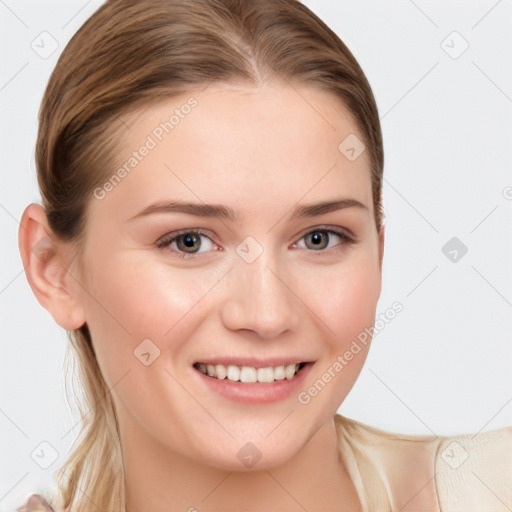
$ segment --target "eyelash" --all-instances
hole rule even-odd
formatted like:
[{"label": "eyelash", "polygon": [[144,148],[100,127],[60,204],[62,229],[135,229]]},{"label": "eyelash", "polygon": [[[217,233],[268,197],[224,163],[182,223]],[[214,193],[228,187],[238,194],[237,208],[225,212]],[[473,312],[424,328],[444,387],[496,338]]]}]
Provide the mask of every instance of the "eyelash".
[{"label": "eyelash", "polygon": [[[317,232],[321,232],[338,235],[342,241],[338,246],[330,249],[331,251],[338,251],[342,249],[347,245],[351,245],[358,242],[343,231],[321,226],[310,230],[300,237],[301,240],[311,233]],[[155,244],[157,248],[162,249],[170,245],[182,235],[189,234],[204,236],[214,243],[204,230],[200,229],[187,229],[165,235],[158,240]],[[174,250],[172,251],[179,257],[183,259],[190,259],[196,257],[203,253],[185,253]],[[329,249],[321,249],[317,251],[313,250],[308,250],[311,252],[326,253]]]}]

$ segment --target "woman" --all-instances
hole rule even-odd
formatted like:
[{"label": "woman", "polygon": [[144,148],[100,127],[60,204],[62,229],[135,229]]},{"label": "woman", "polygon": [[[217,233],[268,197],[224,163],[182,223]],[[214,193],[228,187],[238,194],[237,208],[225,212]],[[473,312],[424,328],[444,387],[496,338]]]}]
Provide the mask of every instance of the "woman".
[{"label": "woman", "polygon": [[[23,215],[20,231],[20,250],[30,285],[39,302],[67,332],[78,357],[85,397],[83,437],[58,476],[62,497],[54,503],[56,511],[193,510],[369,511],[386,510],[506,510],[512,506],[512,428],[452,437],[394,435],[336,414],[364,365],[380,292],[384,241],[382,198],[383,149],[378,113],[370,86],[350,51],[325,24],[297,0],[206,0],[140,1],[108,0],[80,29],[63,52],[51,78],[42,103],[36,152],[37,170],[43,205],[29,204]],[[34,494],[21,510],[50,509],[50,504]],[[475,486],[475,475],[486,483]]]}]

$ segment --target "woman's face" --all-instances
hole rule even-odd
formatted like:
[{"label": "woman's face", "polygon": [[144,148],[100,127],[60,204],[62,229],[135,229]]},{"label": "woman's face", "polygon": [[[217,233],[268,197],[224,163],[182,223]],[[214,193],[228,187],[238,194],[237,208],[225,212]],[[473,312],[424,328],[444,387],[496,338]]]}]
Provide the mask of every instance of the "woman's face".
[{"label": "woman's face", "polygon": [[[247,455],[259,457],[258,469],[279,464],[296,454],[323,423],[330,420],[352,387],[365,361],[369,344],[358,341],[358,335],[373,324],[381,286],[380,252],[383,242],[375,227],[368,152],[355,137],[362,139],[350,115],[333,96],[314,88],[275,86],[236,89],[216,83],[201,92],[176,97],[121,120],[126,125],[118,155],[118,168],[110,170],[104,186],[97,189],[88,206],[85,249],[81,256],[85,270],[75,291],[90,331],[100,368],[113,394],[123,435],[224,469],[243,470]],[[273,382],[236,382],[204,375],[196,364],[221,364],[234,379],[242,366],[242,379],[279,379]],[[286,365],[308,362],[293,378],[286,377]],[[336,208],[310,206],[345,200]],[[223,368],[217,365],[218,377],[223,376]]]}]

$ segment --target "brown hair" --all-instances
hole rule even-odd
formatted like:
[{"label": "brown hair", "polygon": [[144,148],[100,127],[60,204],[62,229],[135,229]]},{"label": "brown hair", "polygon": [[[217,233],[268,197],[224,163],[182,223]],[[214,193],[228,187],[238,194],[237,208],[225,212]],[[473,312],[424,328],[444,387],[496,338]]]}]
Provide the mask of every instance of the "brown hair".
[{"label": "brown hair", "polygon": [[[335,95],[354,117],[368,152],[376,227],[380,233],[383,218],[382,201],[383,147],[378,111],[370,86],[360,66],[339,37],[305,6],[296,0],[108,0],[82,26],[64,49],[51,76],[41,104],[36,152],[38,183],[51,230],[60,240],[73,241],[77,249],[82,243],[88,205],[94,188],[102,185],[114,169],[121,116],[159,101],[214,82],[258,85],[273,80],[291,84],[315,86]],[[79,367],[76,373],[84,403],[78,402],[83,420],[80,440],[57,475],[63,508],[79,512],[96,508],[104,512],[124,512],[124,479],[117,418],[109,390],[99,370],[88,329],[85,323],[80,329],[67,332]]]}]

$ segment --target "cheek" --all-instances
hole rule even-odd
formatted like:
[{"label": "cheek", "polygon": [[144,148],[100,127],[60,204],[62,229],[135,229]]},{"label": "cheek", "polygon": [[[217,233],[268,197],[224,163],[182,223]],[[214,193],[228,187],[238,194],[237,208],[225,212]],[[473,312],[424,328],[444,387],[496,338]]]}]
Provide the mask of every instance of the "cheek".
[{"label": "cheek", "polygon": [[[128,255],[121,255],[115,258],[105,259],[101,265],[91,265],[89,274],[86,298],[86,320],[92,335],[96,351],[109,380],[120,377],[129,369],[140,370],[140,360],[136,358],[140,346],[146,346],[156,355],[165,356],[155,359],[160,364],[164,359],[169,362],[169,356],[178,357],[198,325],[197,316],[202,310],[201,300],[215,285],[218,280],[217,273],[173,268]],[[148,338],[157,348],[147,342]]]},{"label": "cheek", "polygon": [[302,288],[301,296],[309,298],[306,303],[314,314],[308,316],[317,319],[318,334],[321,339],[317,344],[321,348],[315,371],[310,376],[296,399],[312,416],[319,415],[325,420],[333,415],[345,399],[358,378],[367,356],[371,340],[368,329],[374,324],[376,307],[380,293],[380,271],[370,250],[368,254],[354,253],[352,258],[335,267],[316,268],[309,276],[301,275],[301,283],[309,285]]},{"label": "cheek", "polygon": [[95,298],[89,298],[87,317],[101,373],[116,399],[116,405],[124,418],[128,413],[149,430],[157,429],[162,439],[174,438],[183,439],[186,421],[204,422],[204,411],[199,407],[194,408],[189,395],[180,384],[187,375],[175,371],[172,360],[179,362],[183,360],[183,354],[190,350],[190,341],[205,315],[203,298],[220,278],[217,273],[181,270],[153,262],[134,261],[126,255],[104,261],[102,265],[90,269],[89,285]]},{"label": "cheek", "polygon": [[298,286],[301,291],[299,295],[312,313],[311,318],[317,318],[316,322],[326,334],[325,341],[335,350],[341,350],[367,328],[373,325],[377,303],[380,293],[380,271],[371,254],[354,254],[353,258],[345,263],[338,266],[329,266],[312,268],[310,276],[303,269]]},{"label": "cheek", "polygon": [[321,281],[322,287],[311,287],[314,291],[315,310],[328,327],[323,330],[325,343],[322,358],[318,362],[315,374],[311,376],[300,404],[313,402],[326,418],[335,413],[343,402],[356,382],[364,365],[371,343],[371,328],[374,324],[377,304],[380,294],[380,270],[372,254],[365,255],[360,254],[349,263],[340,266],[338,271],[326,272],[325,278]]}]

